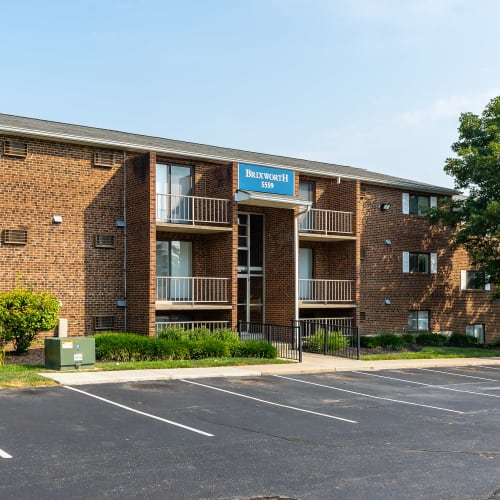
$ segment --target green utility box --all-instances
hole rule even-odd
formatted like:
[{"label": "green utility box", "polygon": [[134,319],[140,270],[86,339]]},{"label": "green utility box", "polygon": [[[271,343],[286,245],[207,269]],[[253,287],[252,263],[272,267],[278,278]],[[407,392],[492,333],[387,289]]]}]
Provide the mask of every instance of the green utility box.
[{"label": "green utility box", "polygon": [[83,368],[93,368],[95,364],[95,339],[86,337],[66,337],[62,338],[45,338],[45,368],[55,370],[71,370]]}]

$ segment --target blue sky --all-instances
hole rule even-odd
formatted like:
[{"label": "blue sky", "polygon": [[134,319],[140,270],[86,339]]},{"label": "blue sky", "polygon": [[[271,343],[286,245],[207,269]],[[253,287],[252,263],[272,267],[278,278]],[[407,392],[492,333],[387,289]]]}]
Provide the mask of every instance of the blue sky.
[{"label": "blue sky", "polygon": [[491,98],[500,94],[500,37],[498,27],[500,0],[44,0],[0,0],[2,19],[2,76],[0,80],[0,112],[145,134],[221,146],[348,165],[452,188],[454,181],[443,173],[444,159],[451,154],[450,146],[457,138],[458,117],[462,111],[480,113]]}]

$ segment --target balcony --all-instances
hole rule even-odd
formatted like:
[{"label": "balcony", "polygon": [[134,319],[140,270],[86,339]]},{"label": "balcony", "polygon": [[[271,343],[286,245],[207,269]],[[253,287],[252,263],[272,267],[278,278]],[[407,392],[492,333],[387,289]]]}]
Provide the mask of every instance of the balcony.
[{"label": "balcony", "polygon": [[307,307],[311,308],[318,307],[339,307],[354,306],[354,280],[338,280],[316,279],[299,279],[299,301],[300,307]]},{"label": "balcony", "polygon": [[159,230],[180,232],[199,233],[212,233],[231,230],[228,214],[229,199],[224,199],[210,198],[194,196],[187,196],[171,194],[156,194],[156,213],[157,227]]},{"label": "balcony", "polygon": [[353,227],[353,212],[336,211],[321,209],[311,209],[300,218],[299,233],[300,239],[305,240],[322,240],[326,239],[335,240],[351,240],[355,239]]},{"label": "balcony", "polygon": [[155,331],[157,338],[159,334],[160,334],[170,328],[181,328],[184,330],[191,330],[199,328],[205,328],[212,331],[214,330],[221,329],[229,328],[231,324],[227,321],[189,321],[179,322],[159,321],[155,322]]},{"label": "balcony", "polygon": [[156,277],[156,310],[184,309],[230,309],[229,297],[230,279],[226,278],[202,277]]}]

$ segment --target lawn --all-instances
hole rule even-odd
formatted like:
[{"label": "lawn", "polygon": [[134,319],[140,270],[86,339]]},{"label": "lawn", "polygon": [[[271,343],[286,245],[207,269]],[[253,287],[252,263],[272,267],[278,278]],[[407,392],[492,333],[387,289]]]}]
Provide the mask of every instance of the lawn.
[{"label": "lawn", "polygon": [[434,346],[427,346],[416,352],[406,351],[397,351],[372,354],[363,354],[361,357],[362,360],[388,360],[411,359],[423,359],[446,358],[477,358],[500,357],[500,349],[488,349],[472,347],[460,347],[444,346],[440,347]]},{"label": "lawn", "polygon": [[[291,361],[279,359],[267,359],[255,358],[210,358],[194,360],[154,361],[128,362],[97,362],[95,366],[95,371],[135,370],[148,369],[186,368],[205,367],[232,366],[238,366],[264,364],[273,364],[290,363]],[[46,371],[43,365],[13,364],[0,365],[0,389],[17,388],[21,388],[56,385],[56,383],[52,380],[39,375],[38,374]]]}]

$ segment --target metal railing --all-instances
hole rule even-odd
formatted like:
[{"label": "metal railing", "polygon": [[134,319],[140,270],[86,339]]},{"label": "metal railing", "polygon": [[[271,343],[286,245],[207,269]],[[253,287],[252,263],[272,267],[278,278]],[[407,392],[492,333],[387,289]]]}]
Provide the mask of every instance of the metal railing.
[{"label": "metal railing", "polygon": [[187,196],[172,194],[156,194],[156,218],[158,222],[192,224],[229,224],[228,213],[228,209],[229,199],[224,199],[210,198],[194,196]]},{"label": "metal railing", "polygon": [[299,279],[299,300],[304,303],[328,303],[351,302],[353,301],[353,296],[354,280],[333,280],[311,279]]},{"label": "metal railing", "polygon": [[160,321],[155,323],[155,327],[156,337],[161,332],[166,330],[167,328],[174,327],[182,328],[184,330],[192,330],[198,328],[206,328],[212,331],[219,329],[229,328],[229,321],[190,321],[178,322]]},{"label": "metal railing", "polygon": [[307,326],[307,324],[322,323],[320,324],[325,325],[330,329],[345,328],[345,327],[349,328],[353,327],[354,321],[354,317],[331,317],[329,318],[299,318],[299,321]]},{"label": "metal railing", "polygon": [[278,357],[286,359],[290,359],[302,362],[302,353],[301,330],[299,325],[283,325],[255,323],[240,321],[238,324],[238,333],[240,340],[259,340],[267,342],[273,345],[278,350]]},{"label": "metal railing", "polygon": [[201,277],[161,277],[156,277],[156,301],[164,301],[188,303],[194,304],[199,303],[228,303],[229,278]]},{"label": "metal railing", "polygon": [[[329,318],[325,320],[323,319],[300,320],[295,323],[300,328],[302,343],[302,350],[306,352],[357,359],[360,359],[360,341],[358,328],[353,326],[345,326],[345,318]],[[337,323],[334,320],[342,320]]]},{"label": "metal railing", "polygon": [[353,234],[353,212],[337,211],[321,209],[311,209],[302,216],[300,220],[299,231],[317,233],[328,235],[329,234]]}]

